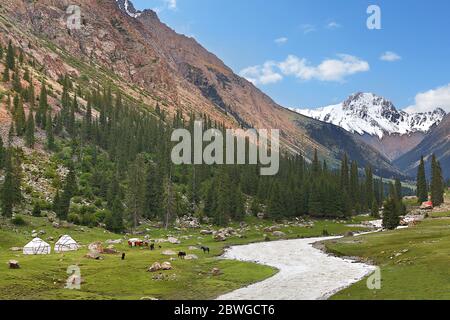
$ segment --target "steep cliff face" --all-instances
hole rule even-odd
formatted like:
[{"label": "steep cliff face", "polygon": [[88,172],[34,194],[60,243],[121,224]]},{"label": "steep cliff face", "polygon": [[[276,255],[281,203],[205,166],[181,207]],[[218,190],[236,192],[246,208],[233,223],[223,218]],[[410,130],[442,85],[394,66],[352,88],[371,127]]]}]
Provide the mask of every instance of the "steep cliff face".
[{"label": "steep cliff face", "polygon": [[[301,152],[310,158],[315,148],[321,156],[335,165],[345,151],[352,158],[362,159],[361,165],[376,163],[389,175],[400,174],[384,157],[365,144],[354,149],[354,139],[339,131],[336,143],[332,146],[320,142],[320,130],[325,127],[323,123],[292,112],[283,108],[249,82],[238,76],[217,57],[205,49],[193,39],[176,33],[160,21],[153,10],[136,11],[129,0],[79,0],[75,1],[55,0],[44,0],[32,3],[24,0],[10,0],[2,5],[0,16],[3,44],[10,38],[45,67],[49,77],[56,79],[67,72],[75,77],[86,77],[93,85],[97,82],[108,80],[139,102],[151,107],[157,105],[171,113],[182,110],[185,114],[204,113],[230,127],[246,127],[280,129],[283,148],[295,152]],[[67,29],[67,7],[74,4],[81,8],[81,29],[73,30]],[[311,126],[314,127],[314,138],[311,132]]]}]

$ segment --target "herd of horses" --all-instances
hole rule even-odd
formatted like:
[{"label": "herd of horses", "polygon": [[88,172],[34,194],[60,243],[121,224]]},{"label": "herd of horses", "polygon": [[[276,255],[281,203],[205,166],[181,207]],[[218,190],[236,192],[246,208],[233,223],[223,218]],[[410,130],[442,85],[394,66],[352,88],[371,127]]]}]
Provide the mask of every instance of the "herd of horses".
[{"label": "herd of horses", "polygon": [[[128,241],[128,244],[130,248],[135,247],[147,247],[152,251],[156,250],[155,249],[155,243],[151,243],[148,241]],[[184,259],[187,255],[187,253],[182,251],[181,250],[178,254],[178,256],[180,259]],[[210,248],[208,247],[202,246],[200,249],[202,250],[204,254],[208,253],[209,255],[210,251]],[[160,244],[158,247],[160,249],[162,248]],[[121,258],[124,259],[124,257]]]}]

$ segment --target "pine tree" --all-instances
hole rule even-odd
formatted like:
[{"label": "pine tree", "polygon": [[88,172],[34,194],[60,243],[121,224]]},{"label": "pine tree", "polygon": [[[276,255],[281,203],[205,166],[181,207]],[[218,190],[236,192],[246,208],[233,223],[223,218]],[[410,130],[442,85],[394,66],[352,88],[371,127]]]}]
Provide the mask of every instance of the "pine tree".
[{"label": "pine tree", "polygon": [[150,164],[147,171],[144,209],[143,213],[145,217],[150,218],[162,218],[164,207],[163,201],[164,201],[163,179],[161,174],[153,164]]},{"label": "pine tree", "polygon": [[365,187],[366,193],[366,201],[367,199],[366,207],[371,209],[374,198],[373,181],[373,179],[372,168],[369,166],[367,166],[365,171],[366,175]]},{"label": "pine tree", "polygon": [[11,217],[14,205],[14,178],[13,165],[11,157],[11,153],[9,150],[6,156],[5,169],[5,176],[3,184],[1,190],[1,201],[2,215],[5,217]]},{"label": "pine tree", "polygon": [[16,69],[13,76],[13,88],[17,93],[21,94],[22,92],[22,87],[21,83],[20,74],[18,69]]},{"label": "pine tree", "polygon": [[127,206],[129,217],[134,229],[136,229],[138,225],[138,221],[142,214],[144,209],[145,199],[145,167],[146,169],[145,161],[143,155],[138,155],[135,161],[131,163],[128,171],[128,186],[126,198]]},{"label": "pine tree", "polygon": [[123,211],[124,209],[119,197],[116,196],[112,201],[111,208],[111,212],[110,213],[105,219],[106,228],[111,231],[114,232],[121,232],[124,230],[123,217]]},{"label": "pine tree", "polygon": [[55,142],[53,128],[53,121],[50,112],[49,112],[47,116],[46,125],[46,130],[47,146],[48,150],[53,151],[55,148]]},{"label": "pine tree", "polygon": [[428,187],[426,178],[425,167],[424,158],[422,155],[418,169],[417,180],[417,195],[419,203],[422,203],[428,200]]},{"label": "pine tree", "polygon": [[41,88],[39,100],[38,110],[36,114],[36,123],[40,128],[45,129],[46,127],[46,116],[48,111],[48,107],[47,92],[46,83],[42,80],[41,87]]},{"label": "pine tree", "polygon": [[14,70],[15,68],[15,55],[11,40],[10,40],[8,44],[8,46],[6,58],[6,65],[10,70]]},{"label": "pine tree", "polygon": [[25,138],[25,142],[27,147],[32,148],[34,147],[35,141],[35,134],[34,136],[35,130],[35,124],[33,114],[32,110],[31,112],[30,110],[26,125]]},{"label": "pine tree", "polygon": [[7,156],[2,137],[0,135],[0,170],[3,169],[4,169],[6,161],[6,156]]},{"label": "pine tree", "polygon": [[371,216],[375,218],[378,218],[379,216],[379,208],[378,203],[374,198],[371,208]]},{"label": "pine tree", "polygon": [[18,136],[22,136],[24,134],[26,126],[26,122],[25,111],[24,111],[22,98],[21,98],[16,95],[15,100],[17,97],[18,101],[17,105],[15,108],[14,113],[15,125],[16,133]]},{"label": "pine tree", "polygon": [[76,194],[77,190],[77,186],[75,169],[72,163],[69,168],[69,172],[66,178],[63,191],[58,202],[57,203],[57,207],[58,211],[56,212],[58,219],[62,220],[66,220],[69,212],[71,200],[74,195]]},{"label": "pine tree", "polygon": [[390,197],[385,203],[384,205],[383,214],[383,227],[389,230],[392,230],[398,227],[400,223],[400,217],[397,206],[396,201],[394,198]]},{"label": "pine tree", "polygon": [[316,176],[317,177],[320,172],[320,162],[319,162],[317,149],[315,149],[314,153],[313,164],[312,162],[313,172]]},{"label": "pine tree", "polygon": [[434,206],[439,206],[443,203],[444,199],[443,195],[444,193],[444,187],[443,182],[442,171],[440,165],[440,164],[437,160],[436,155],[433,154],[432,158],[431,169],[432,173],[431,188],[431,199]]},{"label": "pine tree", "polygon": [[36,101],[34,85],[32,80],[30,80],[30,84],[28,87],[28,89],[27,96],[30,108],[30,110],[33,110],[34,112]]},{"label": "pine tree", "polygon": [[349,189],[349,172],[348,157],[345,153],[342,161],[341,164],[341,179],[340,184],[341,190],[346,191],[350,190]]},{"label": "pine tree", "polygon": [[396,192],[397,200],[400,201],[403,199],[402,190],[402,185],[400,179],[396,178],[398,179],[395,179],[395,188]]},{"label": "pine tree", "polygon": [[9,68],[6,67],[4,70],[2,77],[2,81],[5,82],[5,83],[10,81],[10,75]]}]

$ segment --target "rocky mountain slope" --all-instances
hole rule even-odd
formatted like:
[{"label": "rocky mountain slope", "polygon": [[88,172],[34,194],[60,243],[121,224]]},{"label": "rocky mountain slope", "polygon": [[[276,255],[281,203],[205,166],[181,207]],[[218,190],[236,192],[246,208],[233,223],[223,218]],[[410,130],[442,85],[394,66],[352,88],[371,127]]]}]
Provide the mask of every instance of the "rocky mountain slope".
[{"label": "rocky mountain slope", "polygon": [[[356,139],[343,130],[292,112],[280,106],[249,82],[238,76],[218,58],[192,39],[176,33],[160,21],[153,10],[137,12],[129,0],[79,0],[74,2],[81,7],[81,30],[69,30],[66,23],[69,16],[66,12],[68,2],[61,0],[44,0],[32,3],[22,0],[12,0],[2,4],[0,15],[1,40],[5,45],[9,39],[44,66],[47,76],[55,80],[66,72],[92,86],[96,83],[111,83],[136,103],[148,108],[157,106],[171,114],[181,110],[184,114],[205,114],[229,127],[280,128],[282,143],[285,150],[302,153],[310,158],[316,148],[320,156],[337,165],[345,151],[352,159],[359,159],[361,166],[371,163],[376,164],[376,172],[387,176],[400,175],[399,171],[390,164],[388,160],[364,142],[355,147]],[[337,143],[333,143],[326,134],[329,128],[333,129]]]},{"label": "rocky mountain slope", "polygon": [[436,154],[437,158],[441,163],[444,177],[446,179],[450,178],[450,115],[447,115],[438,126],[432,128],[419,145],[395,161],[396,165],[408,174],[412,176],[416,174],[420,156],[423,155],[427,162],[427,168],[430,167],[428,162],[430,162],[432,154]]},{"label": "rocky mountain slope", "polygon": [[362,135],[366,134],[377,136],[381,139],[386,135],[397,134],[404,135],[419,132],[428,132],[433,125],[438,124],[446,114],[444,110],[438,108],[432,112],[422,113],[410,113],[396,109],[392,102],[380,96],[370,93],[356,93],[342,103],[317,109],[299,109],[298,112],[310,117],[339,126],[350,132]]},{"label": "rocky mountain slope", "polygon": [[334,124],[343,128],[347,131],[353,133],[362,138],[361,140],[371,145],[390,159],[393,160],[417,146],[432,126],[439,124],[445,115],[445,111],[439,108],[432,112],[422,113],[410,113],[396,109],[392,102],[384,98],[371,93],[356,93],[342,103],[317,109],[298,109],[297,112],[315,119]]}]

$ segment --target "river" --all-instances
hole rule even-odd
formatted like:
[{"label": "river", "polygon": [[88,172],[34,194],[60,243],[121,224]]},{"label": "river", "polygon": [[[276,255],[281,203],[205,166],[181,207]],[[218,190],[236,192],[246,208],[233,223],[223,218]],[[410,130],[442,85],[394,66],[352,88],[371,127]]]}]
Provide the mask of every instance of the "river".
[{"label": "river", "polygon": [[337,239],[338,237],[315,238],[258,243],[232,247],[225,252],[222,258],[242,261],[253,262],[273,267],[280,271],[272,277],[244,288],[232,292],[219,297],[218,300],[312,300],[327,299],[335,293],[360,280],[374,271],[374,266],[336,257],[329,255],[318,249],[313,247],[314,242]]}]

